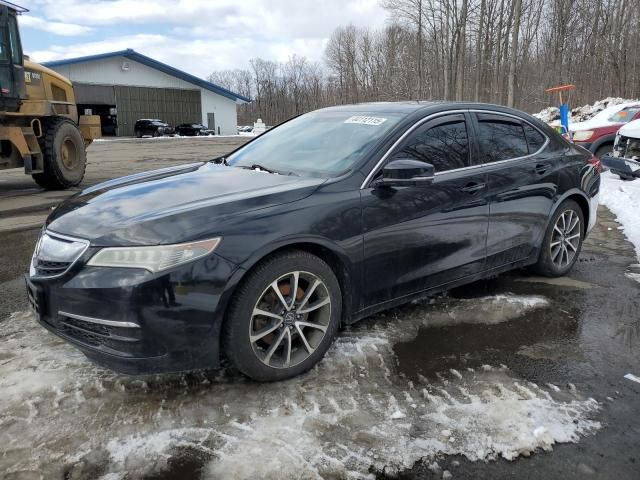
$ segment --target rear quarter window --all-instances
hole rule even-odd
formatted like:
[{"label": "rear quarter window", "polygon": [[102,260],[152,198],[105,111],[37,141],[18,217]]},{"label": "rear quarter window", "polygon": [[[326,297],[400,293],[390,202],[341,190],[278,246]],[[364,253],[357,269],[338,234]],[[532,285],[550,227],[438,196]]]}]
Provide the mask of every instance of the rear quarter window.
[{"label": "rear quarter window", "polygon": [[546,141],[546,137],[542,133],[532,126],[526,123],[523,124],[528,147],[529,153],[532,154],[540,150]]}]

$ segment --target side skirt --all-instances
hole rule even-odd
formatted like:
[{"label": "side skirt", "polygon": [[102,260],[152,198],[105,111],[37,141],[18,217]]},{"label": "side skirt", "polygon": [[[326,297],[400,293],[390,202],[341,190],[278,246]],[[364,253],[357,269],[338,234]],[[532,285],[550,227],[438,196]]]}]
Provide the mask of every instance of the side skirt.
[{"label": "side skirt", "polygon": [[352,324],[367,317],[379,312],[402,305],[411,301],[433,295],[460,286],[471,283],[476,281],[493,277],[505,272],[528,266],[537,262],[539,251],[536,249],[531,256],[519,261],[497,267],[475,274],[464,277],[438,286],[401,297],[367,307],[364,309],[354,313],[345,323]]}]

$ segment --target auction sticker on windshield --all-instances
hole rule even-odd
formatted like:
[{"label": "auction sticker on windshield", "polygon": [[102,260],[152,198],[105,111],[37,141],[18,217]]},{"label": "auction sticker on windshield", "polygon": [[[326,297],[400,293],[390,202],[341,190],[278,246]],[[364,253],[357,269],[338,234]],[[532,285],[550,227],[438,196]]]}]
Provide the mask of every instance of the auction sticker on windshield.
[{"label": "auction sticker on windshield", "polygon": [[360,124],[371,125],[376,126],[380,125],[388,119],[385,118],[369,116],[353,116],[349,118],[343,123]]}]

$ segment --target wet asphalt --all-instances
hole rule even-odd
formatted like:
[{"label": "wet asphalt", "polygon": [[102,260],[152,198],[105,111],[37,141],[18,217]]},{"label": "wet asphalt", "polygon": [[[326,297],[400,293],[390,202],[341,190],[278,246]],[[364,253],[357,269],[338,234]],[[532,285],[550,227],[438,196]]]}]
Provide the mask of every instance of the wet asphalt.
[{"label": "wet asphalt", "polygon": [[419,463],[401,475],[401,479],[442,478],[442,472],[447,469],[456,477],[480,479],[550,479],[561,478],[640,479],[640,385],[622,377],[627,373],[640,374],[640,284],[626,277],[625,273],[639,271],[633,247],[625,238],[610,212],[600,206],[598,223],[585,243],[579,261],[569,276],[558,282],[531,277],[526,271],[514,272],[452,290],[447,294],[452,300],[505,293],[542,295],[551,301],[549,307],[532,311],[508,322],[495,325],[460,325],[421,329],[413,341],[394,345],[399,371],[410,379],[422,375],[432,379],[437,372],[453,368],[462,370],[488,364],[507,364],[514,373],[531,382],[575,387],[603,404],[600,420],[604,426],[597,434],[583,438],[578,443],[555,445],[553,452],[542,452],[515,461],[471,462],[462,457],[441,457],[437,462],[440,468],[428,469],[426,463]]},{"label": "wet asphalt", "polygon": [[[451,324],[443,321],[443,326],[421,327],[415,339],[395,344],[396,368],[399,375],[409,380],[421,378],[436,379],[438,372],[504,364],[520,378],[543,385],[549,383],[571,389],[575,386],[582,394],[595,398],[602,406],[598,419],[604,426],[594,435],[586,436],[576,443],[555,445],[552,452],[540,452],[511,461],[472,462],[461,456],[443,456],[416,463],[413,468],[400,473],[399,478],[443,478],[443,472],[448,471],[456,478],[492,479],[509,478],[597,478],[640,479],[640,385],[623,378],[626,373],[640,373],[640,285],[624,275],[638,269],[633,247],[626,241],[609,211],[601,207],[598,224],[584,245],[580,260],[569,276],[558,280],[547,280],[519,271],[451,290],[441,300],[443,317],[447,315],[447,301],[453,306],[461,300],[506,293],[543,296],[550,301],[545,308],[531,310],[506,322],[495,324]],[[0,261],[0,321],[7,321],[9,313],[27,309],[22,277],[39,232],[32,230],[1,234],[0,241],[4,248]],[[150,479],[166,479],[197,478],[206,459],[199,452],[186,449],[183,454],[174,455],[164,471],[143,477]],[[389,316],[419,315],[425,304],[416,303],[387,312]],[[377,478],[388,478],[383,471],[376,471]]]}]

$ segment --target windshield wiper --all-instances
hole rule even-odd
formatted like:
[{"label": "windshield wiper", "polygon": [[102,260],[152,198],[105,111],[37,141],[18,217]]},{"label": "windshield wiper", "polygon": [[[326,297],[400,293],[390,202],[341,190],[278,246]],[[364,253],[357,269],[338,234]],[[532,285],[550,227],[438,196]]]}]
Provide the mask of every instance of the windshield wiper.
[{"label": "windshield wiper", "polygon": [[241,168],[255,170],[260,170],[268,173],[275,174],[292,176],[299,176],[293,172],[283,172],[268,168],[260,164],[255,163],[247,167],[246,165],[238,166]]}]

